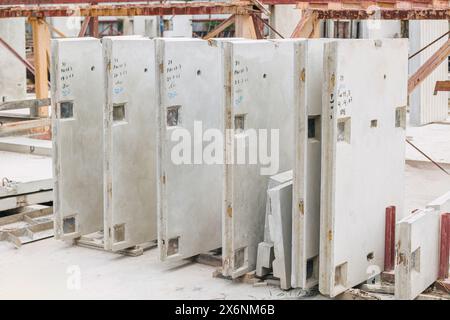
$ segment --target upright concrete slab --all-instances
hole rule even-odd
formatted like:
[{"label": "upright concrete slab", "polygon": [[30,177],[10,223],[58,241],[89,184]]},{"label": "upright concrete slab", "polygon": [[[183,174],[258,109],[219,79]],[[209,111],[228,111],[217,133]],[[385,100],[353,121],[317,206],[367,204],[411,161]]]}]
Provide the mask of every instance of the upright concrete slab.
[{"label": "upright concrete slab", "polygon": [[156,171],[157,113],[156,67],[154,41],[147,38],[131,36],[103,38],[103,53],[106,70],[106,100],[104,116],[104,141],[105,145],[104,174],[104,224],[105,248],[115,251],[157,239],[157,223],[156,212],[157,204]]},{"label": "upright concrete slab", "polygon": [[[438,121],[445,121],[448,117],[448,92],[439,92],[435,95],[433,94],[436,81],[441,81],[448,80],[448,63],[445,59],[413,92],[410,96],[410,121],[412,126],[418,126]],[[449,25],[447,20],[416,20],[409,22],[410,54],[414,53],[421,49],[449,30]],[[424,63],[447,41],[447,37],[444,37],[410,60],[410,76]]]},{"label": "upright concrete slab", "polygon": [[336,41],[325,44],[324,59],[325,64],[322,118],[322,144],[320,244],[319,287],[320,292],[326,295],[335,296],[349,288],[359,284],[383,270],[384,260],[385,209],[390,206],[395,206],[399,220],[402,216],[404,205],[404,161],[407,71],[407,40],[350,40]]},{"label": "upright concrete slab", "polygon": [[326,39],[305,40],[299,44],[299,61],[301,73],[299,106],[295,110],[295,159],[293,191],[292,230],[292,287],[309,288],[318,283],[320,205],[321,157],[322,90],[323,84],[323,52],[324,44],[330,41]]},{"label": "upright concrete slab", "polygon": [[395,299],[410,300],[416,297],[437,280],[439,267],[439,257],[440,213],[436,210],[432,208],[427,208],[416,212],[400,221],[396,225],[396,255],[395,278]]},{"label": "upright concrete slab", "polygon": [[158,239],[161,259],[182,259],[221,247],[221,231],[222,168],[223,156],[219,154],[223,147],[216,149],[216,156],[212,158],[203,158],[203,151],[211,155],[211,150],[206,149],[213,143],[218,143],[223,134],[223,113],[221,107],[220,59],[218,47],[210,45],[207,41],[195,39],[178,39],[157,39],[157,60],[160,67],[159,79],[160,97],[159,113],[158,170]]},{"label": "upright concrete slab", "polygon": [[[223,59],[225,68],[225,93],[224,100],[226,120],[225,129],[237,129],[226,138],[225,193],[223,212],[223,233],[222,237],[223,275],[235,278],[255,269],[257,256],[257,246],[264,238],[264,227],[266,196],[266,188],[268,181],[268,176],[291,169],[293,165],[293,115],[296,98],[295,84],[300,74],[295,62],[297,40],[279,41],[242,41],[225,44]],[[250,145],[249,140],[255,141],[255,132],[249,129],[258,130],[259,152],[262,144],[275,157],[263,164],[259,154],[259,160],[255,161],[256,150],[254,144]],[[251,146],[252,152],[240,165],[236,156],[243,145],[248,152]],[[269,142],[273,133],[279,133],[279,141],[275,135],[275,142],[279,142],[279,151]],[[259,129],[267,129],[267,142]]]},{"label": "upright concrete slab", "polygon": [[54,190],[55,234],[58,239],[71,239],[95,232],[103,229],[103,112],[105,96],[103,59],[100,40],[92,38],[75,38],[71,39],[51,40],[52,54],[51,64],[52,92],[52,102],[53,156],[53,168],[55,183]]},{"label": "upright concrete slab", "polygon": [[[0,43],[0,102],[3,101],[20,100],[25,98],[26,94],[26,68],[15,56],[2,45]],[[0,37],[5,41],[19,54],[25,59],[25,18],[9,18],[7,19],[0,19]]]}]

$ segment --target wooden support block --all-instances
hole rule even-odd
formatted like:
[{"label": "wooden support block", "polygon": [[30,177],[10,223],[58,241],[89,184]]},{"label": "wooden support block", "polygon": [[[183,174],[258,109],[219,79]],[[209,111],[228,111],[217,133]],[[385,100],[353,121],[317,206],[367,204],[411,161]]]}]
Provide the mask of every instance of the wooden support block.
[{"label": "wooden support block", "polygon": [[[47,25],[43,19],[33,17],[28,19],[30,24],[31,24],[33,37],[33,44],[35,67],[35,90],[37,99],[44,99],[48,98],[49,89],[48,86],[48,72],[49,62],[50,40],[50,33]],[[34,112],[33,115],[41,117],[49,117],[48,107],[37,108],[37,112]]]},{"label": "wooden support block", "polygon": [[384,269],[386,271],[390,271],[394,269],[395,259],[395,238],[396,210],[395,206],[391,206],[386,208],[385,219],[385,246]]},{"label": "wooden support block", "polygon": [[439,271],[438,275],[439,279],[445,279],[449,277],[449,262],[450,240],[450,213],[441,214],[440,244],[440,254]]},{"label": "wooden support block", "polygon": [[257,39],[256,31],[253,23],[253,19],[251,15],[244,15],[238,14],[236,15],[235,16],[235,36],[238,37],[249,39]]},{"label": "wooden support block", "polygon": [[384,282],[390,283],[394,284],[395,282],[395,271],[393,270],[389,270],[391,271],[385,271],[381,273],[381,281]]},{"label": "wooden support block", "polygon": [[306,11],[302,11],[302,16],[299,22],[292,33],[291,38],[320,38],[320,21],[316,12]]}]

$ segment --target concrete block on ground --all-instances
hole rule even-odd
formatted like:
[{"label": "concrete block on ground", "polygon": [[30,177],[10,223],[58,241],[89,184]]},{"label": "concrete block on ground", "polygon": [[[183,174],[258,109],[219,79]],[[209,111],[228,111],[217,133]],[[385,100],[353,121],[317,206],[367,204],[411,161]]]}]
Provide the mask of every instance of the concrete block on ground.
[{"label": "concrete block on ground", "polygon": [[[273,41],[246,41],[225,43],[223,52],[225,87],[223,101],[226,115],[225,128],[235,130],[226,138],[225,195],[223,210],[223,234],[222,238],[223,272],[224,276],[238,277],[256,268],[257,250],[258,244],[264,240],[264,223],[268,176],[291,169],[293,165],[293,114],[295,106],[297,82],[300,74],[296,68],[295,45],[299,40]],[[276,156],[266,164],[262,164],[249,156],[244,159],[237,159],[240,150],[252,148],[259,129],[267,129],[267,141],[262,140],[268,151]],[[279,149],[270,148],[275,144],[270,144],[271,134],[279,134]],[[257,153],[253,150],[253,156]]]},{"label": "concrete block on ground", "polygon": [[157,239],[157,228],[156,152],[157,134],[158,130],[157,111],[156,67],[154,41],[147,38],[131,36],[122,37],[106,37],[102,39],[104,60],[106,67],[106,100],[104,116],[104,143],[105,147],[104,170],[104,225],[105,249],[117,251]]},{"label": "concrete block on ground", "polygon": [[411,300],[415,298],[436,281],[438,277],[439,261],[439,243],[440,213],[436,210],[432,208],[427,208],[416,212],[398,222],[396,226],[396,250],[395,283],[395,295],[396,299]]},{"label": "concrete block on ground", "polygon": [[220,79],[221,71],[219,48],[199,39],[174,39],[157,39],[157,62],[161,67],[159,75],[160,96],[159,115],[158,168],[158,186],[159,190],[158,209],[158,242],[161,260],[170,259],[174,260],[183,259],[221,247],[221,213],[223,182],[223,157],[220,153],[221,147],[217,149],[215,156],[207,152],[212,140],[207,141],[203,134],[216,134],[220,136],[209,137],[216,141],[223,136],[223,110],[221,106],[221,93],[222,88]]},{"label": "concrete block on ground", "polygon": [[269,220],[271,239],[273,240],[274,246],[273,275],[280,279],[280,287],[286,290],[291,288],[291,275],[292,259],[291,260],[292,248],[292,181],[279,185],[268,190],[268,194],[271,210],[271,214],[268,216]]},{"label": "concrete block on ground", "polygon": [[329,39],[305,40],[299,44],[299,68],[301,72],[301,78],[299,90],[300,97],[298,106],[295,110],[295,126],[294,130],[295,146],[293,197],[292,226],[292,286],[306,289],[310,288],[318,283],[320,203],[321,157],[321,142],[323,67],[323,52],[324,44],[330,41]]},{"label": "concrete block on ground", "polygon": [[[26,67],[9,51],[0,43],[0,102],[4,101],[19,100],[26,98]],[[0,19],[0,37],[20,55],[25,59],[25,18],[10,18],[6,19]]]},{"label": "concrete block on ground", "polygon": [[103,116],[105,98],[104,69],[101,43],[99,39],[92,38],[52,39],[51,44],[52,57],[51,62],[52,95],[53,165],[53,172],[55,181],[54,192],[55,234],[57,239],[71,239],[102,230],[103,226]]},{"label": "concrete block on ground", "polygon": [[[256,275],[260,277],[264,276],[272,271],[272,263],[274,259],[274,246],[273,239],[270,232],[271,228],[269,216],[272,215],[271,205],[269,196],[267,196],[266,205],[266,211],[264,227],[264,241],[258,244],[257,254],[256,271]],[[267,191],[268,191],[275,187],[283,184],[287,182],[291,182],[293,177],[293,172],[294,171],[291,170],[272,176],[269,179]]]},{"label": "concrete block on ground", "polygon": [[408,44],[406,40],[382,39],[384,40],[347,40],[335,41],[325,44],[324,59],[324,75],[322,120],[321,191],[320,248],[319,275],[319,290],[323,295],[335,296],[369,279],[383,271],[384,263],[385,231],[385,209],[390,206],[396,206],[397,218],[401,219],[404,206],[405,127],[407,98],[406,93],[407,80]]}]

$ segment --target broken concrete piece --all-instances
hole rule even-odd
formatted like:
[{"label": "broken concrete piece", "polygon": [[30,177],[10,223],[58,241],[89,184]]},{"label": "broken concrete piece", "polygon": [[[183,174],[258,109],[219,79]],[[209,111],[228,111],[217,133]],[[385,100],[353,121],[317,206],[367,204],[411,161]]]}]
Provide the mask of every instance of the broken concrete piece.
[{"label": "broken concrete piece", "polygon": [[385,224],[385,209],[390,206],[395,206],[398,213],[403,213],[404,203],[405,126],[406,116],[408,68],[408,52],[407,41],[396,39],[385,39],[381,40],[343,40],[326,43],[324,54],[324,75],[322,120],[322,171],[320,237],[319,290],[323,295],[335,296],[347,289],[355,286],[382,272],[384,264]]},{"label": "broken concrete piece", "polygon": [[411,300],[415,298],[436,281],[438,277],[439,261],[439,243],[440,213],[432,208],[428,208],[417,211],[409,216],[398,222],[396,226],[396,255],[395,278],[395,295],[396,299]]},{"label": "broken concrete piece", "polygon": [[280,279],[280,287],[286,290],[291,288],[291,262],[292,244],[292,181],[279,185],[268,190],[268,195],[270,203],[271,213],[268,217],[269,221],[271,239],[273,240],[274,248],[274,259],[272,263],[274,276]]}]

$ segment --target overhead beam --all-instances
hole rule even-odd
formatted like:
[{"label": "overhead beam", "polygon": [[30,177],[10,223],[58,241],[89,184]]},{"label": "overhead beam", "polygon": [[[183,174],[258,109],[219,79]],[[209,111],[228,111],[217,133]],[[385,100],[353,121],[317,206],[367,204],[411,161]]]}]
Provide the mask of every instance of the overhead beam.
[{"label": "overhead beam", "polygon": [[213,14],[248,14],[257,12],[249,2],[239,3],[215,2],[194,2],[176,3],[159,3],[137,4],[109,5],[94,5],[66,6],[14,6],[9,6],[0,7],[0,18],[25,17],[38,17],[42,18],[46,17],[65,16],[89,16],[93,17],[106,16],[149,16],[154,15],[158,16],[167,15],[190,15]]},{"label": "overhead beam", "polygon": [[339,19],[362,20],[374,19],[391,20],[450,20],[450,9],[436,9],[416,8],[414,9],[382,9],[378,11],[371,11],[363,9],[307,9],[307,11],[311,11],[317,13],[318,19]]}]

